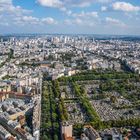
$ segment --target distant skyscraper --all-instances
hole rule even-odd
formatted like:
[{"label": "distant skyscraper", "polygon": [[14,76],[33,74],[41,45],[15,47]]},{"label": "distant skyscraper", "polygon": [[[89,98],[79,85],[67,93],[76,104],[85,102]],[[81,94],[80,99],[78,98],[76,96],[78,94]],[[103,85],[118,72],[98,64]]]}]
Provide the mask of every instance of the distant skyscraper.
[{"label": "distant skyscraper", "polygon": [[3,38],[1,38],[1,43],[3,43]]}]

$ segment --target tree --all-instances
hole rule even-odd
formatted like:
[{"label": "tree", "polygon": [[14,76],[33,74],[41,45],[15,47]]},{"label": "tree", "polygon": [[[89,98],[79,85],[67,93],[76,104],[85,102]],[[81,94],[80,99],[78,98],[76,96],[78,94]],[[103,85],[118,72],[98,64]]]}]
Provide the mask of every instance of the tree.
[{"label": "tree", "polygon": [[58,140],[58,137],[55,133],[54,138],[54,140]]},{"label": "tree", "polygon": [[47,135],[43,135],[41,139],[44,140],[49,140],[48,136]]},{"label": "tree", "polygon": [[111,103],[116,103],[117,102],[117,98],[115,96],[111,96],[110,99]]},{"label": "tree", "polygon": [[14,50],[12,49],[10,49],[10,52],[8,56],[9,59],[13,58]]}]

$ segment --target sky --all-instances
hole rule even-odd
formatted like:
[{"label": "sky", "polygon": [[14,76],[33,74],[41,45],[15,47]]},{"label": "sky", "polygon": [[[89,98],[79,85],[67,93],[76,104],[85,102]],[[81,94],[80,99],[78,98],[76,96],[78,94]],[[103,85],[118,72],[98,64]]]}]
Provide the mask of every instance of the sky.
[{"label": "sky", "polygon": [[0,34],[25,33],[48,33],[53,34],[57,33],[61,34],[101,34],[124,35],[140,35],[140,0],[0,0]]}]

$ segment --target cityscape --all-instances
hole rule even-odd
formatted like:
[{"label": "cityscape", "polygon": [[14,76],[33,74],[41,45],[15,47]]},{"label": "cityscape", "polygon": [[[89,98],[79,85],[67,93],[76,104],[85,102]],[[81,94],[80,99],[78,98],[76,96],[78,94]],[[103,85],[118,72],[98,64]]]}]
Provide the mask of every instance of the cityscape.
[{"label": "cityscape", "polygon": [[139,139],[140,115],[140,100],[139,88],[140,80],[140,62],[139,57],[140,43],[140,39],[125,37],[114,38],[96,37],[84,35],[40,35],[31,36],[27,35],[22,37],[2,37],[0,45],[1,49],[0,53],[1,57],[0,73],[1,73],[0,99],[1,101],[0,105],[1,109],[0,117],[1,121],[1,133],[2,139],[27,139],[31,140],[38,139],[64,139],[81,139],[81,140],[93,138],[94,139],[130,139],[128,138]]},{"label": "cityscape", "polygon": [[71,0],[33,0],[25,2],[17,0],[0,0],[0,93],[0,140],[140,140],[140,26],[140,0],[125,0],[121,1],[117,0],[78,0],[74,2]]}]

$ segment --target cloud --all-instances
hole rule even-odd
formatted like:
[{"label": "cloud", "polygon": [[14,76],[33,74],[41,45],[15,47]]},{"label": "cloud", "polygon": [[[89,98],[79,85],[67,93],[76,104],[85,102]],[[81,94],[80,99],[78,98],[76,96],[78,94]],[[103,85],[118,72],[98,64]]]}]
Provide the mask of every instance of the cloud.
[{"label": "cloud", "polygon": [[99,3],[107,3],[112,2],[112,0],[95,0]]},{"label": "cloud", "polygon": [[81,19],[77,18],[76,18],[74,22],[74,23],[78,25],[82,25],[83,23],[83,21]]},{"label": "cloud", "polygon": [[86,12],[82,11],[81,13],[75,13],[72,15],[73,17],[86,18],[97,18],[98,16],[98,12],[93,11],[91,12]]},{"label": "cloud", "polygon": [[64,20],[64,24],[67,25],[72,25],[77,26],[75,25],[84,26],[88,26],[86,27],[91,26],[89,27],[94,26],[98,21],[99,23],[99,19],[98,12],[94,11],[88,12],[83,11],[79,13],[73,13],[71,14],[71,18],[69,19]]},{"label": "cloud", "polygon": [[71,25],[78,26],[76,25],[81,26],[86,26],[84,25],[88,26],[87,22],[86,24],[85,22],[87,21],[83,21],[83,20],[79,18],[74,18],[76,19],[68,19],[64,20],[64,24],[67,25]]},{"label": "cloud", "polygon": [[92,27],[96,25],[97,25],[97,22],[99,25],[100,19],[97,11],[90,11],[88,12],[82,11],[78,13],[72,13],[70,18],[69,19],[65,19],[64,22],[65,25],[78,26],[76,25],[80,26],[84,26],[87,27],[85,26],[90,27],[88,26]]},{"label": "cloud", "polygon": [[101,9],[101,11],[107,11],[108,8],[106,6],[102,6]]},{"label": "cloud", "polygon": [[74,7],[78,7],[83,8],[91,6],[93,3],[105,3],[113,1],[111,0],[36,0],[36,2],[42,6],[47,7],[53,8],[57,8],[58,9],[64,13],[69,16],[72,15],[72,11],[70,9]]},{"label": "cloud", "polygon": [[90,1],[80,1],[82,2],[72,3],[70,4],[75,7],[79,7],[84,8],[85,7],[89,7],[91,3]]},{"label": "cloud", "polygon": [[0,25],[3,26],[9,26],[9,23],[5,22],[0,22]]},{"label": "cloud", "polygon": [[50,24],[50,25],[54,24],[58,24],[56,23],[58,22],[51,17],[49,17],[41,19],[42,23],[46,24]]},{"label": "cloud", "polygon": [[116,2],[112,4],[113,10],[119,11],[130,12],[135,12],[140,11],[140,7],[139,6],[135,6],[129,3],[125,2]]},{"label": "cloud", "polygon": [[25,26],[24,25],[30,24],[31,25],[36,25],[40,23],[40,22],[39,18],[38,18],[31,16],[21,16],[13,18],[13,24]]},{"label": "cloud", "polygon": [[69,19],[65,19],[64,22],[65,25],[72,25],[72,21]]},{"label": "cloud", "polygon": [[68,19],[64,20],[64,24],[66,25],[73,26],[80,26],[91,27],[95,25],[97,25],[97,22],[99,25],[99,21],[98,20],[94,20],[91,18],[86,18],[74,17],[76,18]]},{"label": "cloud", "polygon": [[105,3],[113,1],[111,0],[37,0],[37,4],[38,3],[43,6],[48,7],[58,8],[67,7],[83,7],[81,8],[85,7],[89,7],[92,3]]},{"label": "cloud", "polygon": [[0,0],[0,11],[3,15],[4,12],[4,14],[13,15],[18,15],[30,13],[33,12],[31,10],[27,10],[22,8],[19,6],[14,6],[12,2],[12,0]]},{"label": "cloud", "polygon": [[85,28],[89,27],[92,27],[96,25],[96,21],[91,20],[87,19],[89,20],[85,20],[78,18],[74,18],[76,19],[68,19],[64,20],[64,24],[72,27],[73,26],[74,26],[78,27],[76,26],[81,27],[87,27]]},{"label": "cloud", "polygon": [[65,12],[69,17],[72,13],[72,11],[67,9],[68,8],[63,7],[59,9],[61,10],[59,11]]},{"label": "cloud", "polygon": [[12,4],[12,0],[1,0],[0,3],[0,5],[8,4]]},{"label": "cloud", "polygon": [[42,18],[38,18],[30,15],[32,12],[29,10],[21,8],[23,7],[18,6],[14,6],[12,2],[12,0],[0,0],[0,14],[1,12],[0,18],[1,20],[0,25],[4,26],[5,24],[5,26],[16,25],[20,26],[31,25],[47,25],[45,24],[49,25],[56,24],[57,22],[57,21],[50,17]]},{"label": "cloud", "polygon": [[[12,24],[16,23],[16,22],[20,24],[21,25],[23,25],[23,23],[18,21],[17,19],[21,19],[21,17],[23,21],[28,19],[26,19],[26,15],[30,14],[31,13],[33,12],[30,10],[25,9],[19,6],[15,6],[13,5],[13,1],[11,0],[0,0],[0,12],[2,16],[1,19],[1,24],[3,27],[5,23],[6,26],[10,26]],[[30,19],[31,21],[31,16]]]},{"label": "cloud", "polygon": [[84,7],[89,7],[90,6],[94,3],[108,3],[112,1],[113,0],[75,0],[77,1],[69,0],[65,0],[67,3],[68,1],[71,6]]},{"label": "cloud", "polygon": [[37,0],[37,4],[38,3],[42,6],[46,7],[57,8],[61,11],[65,13],[69,16],[72,14],[72,11],[67,8],[66,7],[64,2],[59,0]]},{"label": "cloud", "polygon": [[39,18],[31,16],[24,16],[22,17],[17,17],[13,19],[15,24],[24,25],[28,24],[33,25],[46,25],[46,24],[50,25],[57,24],[57,21],[52,18],[53,17]]},{"label": "cloud", "polygon": [[13,19],[15,24],[24,25],[29,25],[27,24],[34,25],[47,25],[45,24],[49,25],[52,25],[57,24],[57,21],[51,17],[41,18],[39,18],[31,16],[25,16],[21,17],[17,17]]},{"label": "cloud", "polygon": [[117,19],[109,17],[105,17],[107,18],[105,20],[107,24],[111,24],[112,25],[125,27],[126,25],[121,21]]},{"label": "cloud", "polygon": [[59,0],[37,0],[38,3],[43,6],[48,7],[61,8],[63,4],[63,2]]}]

